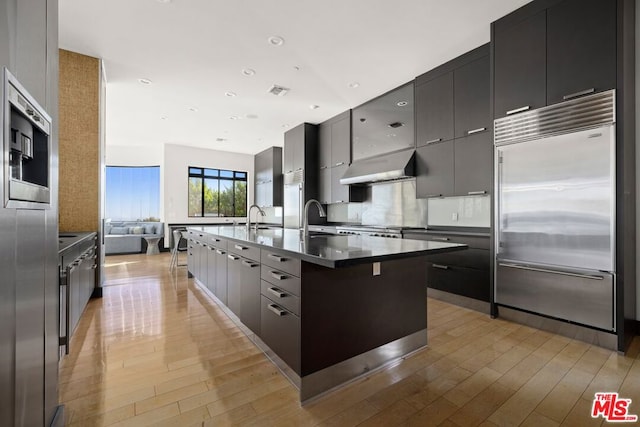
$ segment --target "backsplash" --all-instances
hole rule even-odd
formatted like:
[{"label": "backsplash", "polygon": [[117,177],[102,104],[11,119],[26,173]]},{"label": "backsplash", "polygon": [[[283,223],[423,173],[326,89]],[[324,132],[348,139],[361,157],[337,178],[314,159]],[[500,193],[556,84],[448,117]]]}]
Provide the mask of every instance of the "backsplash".
[{"label": "backsplash", "polygon": [[491,197],[488,195],[472,196],[440,198],[432,198],[428,199],[428,226],[478,227],[490,227],[491,203]]},{"label": "backsplash", "polygon": [[347,223],[360,224],[362,220],[362,203],[339,203],[337,204],[331,204],[327,205],[327,222]]},{"label": "backsplash", "polygon": [[[266,207],[262,208],[266,215],[263,217],[257,216],[260,222],[269,224],[283,226],[283,207],[277,206],[273,207]],[[254,211],[252,215],[252,220],[255,220],[256,211]]]}]

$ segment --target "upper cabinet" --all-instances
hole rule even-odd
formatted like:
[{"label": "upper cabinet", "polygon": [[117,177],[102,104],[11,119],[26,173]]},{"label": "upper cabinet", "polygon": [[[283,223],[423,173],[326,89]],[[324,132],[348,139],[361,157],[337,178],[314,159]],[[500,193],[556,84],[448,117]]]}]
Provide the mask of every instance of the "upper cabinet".
[{"label": "upper cabinet", "polygon": [[416,192],[418,198],[473,195],[490,193],[493,169],[493,151],[491,134],[490,97],[490,72],[489,45],[485,44],[416,78],[416,143],[417,147],[416,160]]},{"label": "upper cabinet", "polygon": [[551,104],[589,93],[605,91],[616,87],[616,2],[609,0],[565,0],[547,10],[547,104]]},{"label": "upper cabinet", "polygon": [[494,48],[494,119],[593,93],[616,88],[616,1],[606,0],[564,0],[560,1],[533,2],[502,18],[492,24],[492,40]]},{"label": "upper cabinet", "polygon": [[415,144],[414,131],[414,83],[410,82],[357,107],[352,110],[352,161],[357,161],[362,159],[380,155],[403,149],[413,148]]},{"label": "upper cabinet", "polygon": [[364,187],[352,185],[343,185],[339,182],[351,161],[351,111],[349,110],[322,123],[318,126],[319,140],[319,148],[318,200],[324,204],[351,202],[362,202],[366,195]]},{"label": "upper cabinet", "polygon": [[282,148],[278,147],[272,147],[259,153],[254,156],[255,196],[255,202],[258,206],[263,207],[282,206],[283,202],[283,186],[282,163]]},{"label": "upper cabinet", "polygon": [[284,139],[284,158],[283,171],[285,174],[302,170],[315,169],[318,159],[317,143],[318,139],[318,131],[317,126],[307,123],[303,123],[285,132]]}]

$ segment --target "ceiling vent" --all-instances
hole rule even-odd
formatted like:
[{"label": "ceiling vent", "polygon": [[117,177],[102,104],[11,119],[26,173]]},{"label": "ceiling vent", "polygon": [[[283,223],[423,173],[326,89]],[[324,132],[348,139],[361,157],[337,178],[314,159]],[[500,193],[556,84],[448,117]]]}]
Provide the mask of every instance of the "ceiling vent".
[{"label": "ceiling vent", "polygon": [[268,91],[270,93],[277,96],[282,96],[286,95],[289,91],[290,89],[277,85],[274,84]]}]

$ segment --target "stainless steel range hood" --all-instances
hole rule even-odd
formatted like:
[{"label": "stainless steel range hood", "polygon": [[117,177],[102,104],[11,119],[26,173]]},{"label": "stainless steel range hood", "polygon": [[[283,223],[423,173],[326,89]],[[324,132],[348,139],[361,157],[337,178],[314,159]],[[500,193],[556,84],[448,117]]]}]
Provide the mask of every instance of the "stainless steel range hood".
[{"label": "stainless steel range hood", "polygon": [[351,184],[359,184],[386,181],[401,179],[415,176],[414,160],[415,154],[415,148],[404,150],[356,161],[351,164],[344,175],[339,182],[344,185]]}]

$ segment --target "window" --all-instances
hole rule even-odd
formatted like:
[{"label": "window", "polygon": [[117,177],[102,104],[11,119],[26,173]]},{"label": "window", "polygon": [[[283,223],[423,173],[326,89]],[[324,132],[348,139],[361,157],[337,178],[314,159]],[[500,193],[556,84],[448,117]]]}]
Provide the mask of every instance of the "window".
[{"label": "window", "polygon": [[133,221],[137,220],[160,221],[160,166],[140,167],[106,166],[105,205],[105,217],[116,221]]},{"label": "window", "polygon": [[239,217],[246,216],[247,200],[247,173],[244,172],[196,167],[188,167],[189,180],[188,203],[188,217]]}]

